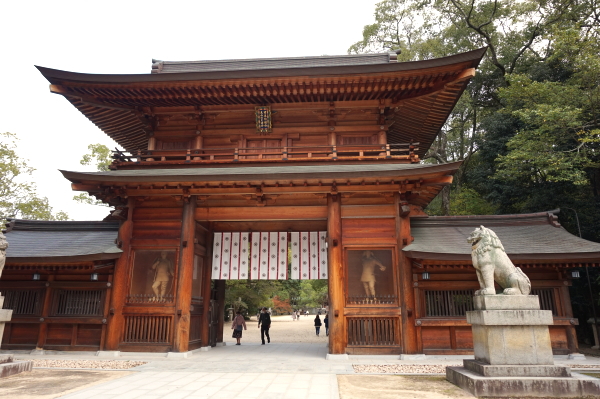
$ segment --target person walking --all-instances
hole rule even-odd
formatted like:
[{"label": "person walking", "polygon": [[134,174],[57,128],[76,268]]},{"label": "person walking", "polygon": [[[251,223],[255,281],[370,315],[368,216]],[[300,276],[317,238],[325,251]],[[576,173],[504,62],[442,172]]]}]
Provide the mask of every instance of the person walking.
[{"label": "person walking", "polygon": [[258,328],[261,328],[261,335],[262,345],[265,345],[265,334],[267,338],[267,343],[271,343],[270,342],[269,330],[271,322],[270,316],[268,312],[266,307],[263,307],[260,316],[258,323]]},{"label": "person walking", "polygon": [[295,321],[296,321],[296,313],[295,309],[292,313],[292,320]]},{"label": "person walking", "polygon": [[233,339],[234,337],[237,341],[236,345],[241,345],[240,340],[242,337],[242,327],[245,331],[247,329],[246,324],[244,318],[241,313],[241,311],[237,310],[236,315],[233,320],[231,328],[232,329],[234,330],[232,336]]},{"label": "person walking", "polygon": [[321,320],[319,316],[320,315],[316,315],[316,316],[314,320],[314,324],[316,331],[316,335],[319,336],[320,330],[320,328],[322,324]]},{"label": "person walking", "polygon": [[326,332],[326,336],[330,335],[329,334],[329,325],[328,314],[326,314],[324,319],[323,322],[323,323],[325,327]]}]

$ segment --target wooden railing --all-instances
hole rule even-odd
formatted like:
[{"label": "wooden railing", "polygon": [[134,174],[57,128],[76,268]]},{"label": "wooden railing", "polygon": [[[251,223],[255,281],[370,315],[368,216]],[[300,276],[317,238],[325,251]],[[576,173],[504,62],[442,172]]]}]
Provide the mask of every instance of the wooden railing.
[{"label": "wooden railing", "polygon": [[395,318],[374,317],[372,318],[348,318],[348,346],[388,346],[397,345],[397,327]]},{"label": "wooden railing", "polygon": [[473,310],[473,300],[474,290],[428,290],[424,291],[425,301],[425,317],[464,317],[467,311]]},{"label": "wooden railing", "polygon": [[161,297],[158,297],[154,294],[130,294],[132,295],[127,295],[126,299],[126,303],[131,304],[172,304],[174,301],[174,294],[167,294]]},{"label": "wooden railing", "polygon": [[397,303],[397,295],[378,295],[376,296],[358,295],[355,296],[348,296],[346,300],[346,305],[388,305]]},{"label": "wooden railing", "polygon": [[103,316],[105,290],[69,290],[61,289],[54,291],[53,309],[50,316]]},{"label": "wooden railing", "polygon": [[123,341],[123,343],[132,344],[168,344],[171,340],[171,334],[172,316],[132,316],[125,316],[125,331]]},{"label": "wooden railing", "polygon": [[13,316],[38,316],[41,314],[44,290],[45,289],[2,289],[2,295],[5,297],[2,309],[9,309],[13,310]]},{"label": "wooden railing", "polygon": [[131,152],[125,152],[117,150],[113,151],[113,157],[114,161],[110,168],[116,169],[120,166],[126,166],[132,163],[143,164],[219,163],[240,162],[306,161],[390,159],[405,160],[415,163],[420,161],[415,153],[418,149],[418,143],[404,143],[402,144],[343,145],[311,146],[269,147],[232,147],[197,149],[173,150],[142,150]]},{"label": "wooden railing", "polygon": [[558,316],[558,314],[555,303],[554,292],[554,288],[542,288],[538,289],[531,289],[531,295],[536,295],[539,297],[540,307],[541,310],[548,310],[552,311],[552,316]]}]

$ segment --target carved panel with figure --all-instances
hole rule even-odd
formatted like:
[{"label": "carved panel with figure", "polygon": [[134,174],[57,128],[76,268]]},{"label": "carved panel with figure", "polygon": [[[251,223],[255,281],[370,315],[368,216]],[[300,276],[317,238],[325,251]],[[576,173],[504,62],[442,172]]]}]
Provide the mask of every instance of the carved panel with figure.
[{"label": "carved panel with figure", "polygon": [[397,294],[395,286],[394,257],[392,249],[377,249],[364,248],[360,249],[346,250],[347,277],[347,305],[389,305],[397,303]]}]

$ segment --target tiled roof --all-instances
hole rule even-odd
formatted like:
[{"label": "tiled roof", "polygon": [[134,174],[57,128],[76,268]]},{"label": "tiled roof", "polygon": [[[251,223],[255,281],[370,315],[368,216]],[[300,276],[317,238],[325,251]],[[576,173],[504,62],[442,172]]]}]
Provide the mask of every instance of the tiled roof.
[{"label": "tiled roof", "polygon": [[171,61],[153,60],[152,69],[153,74],[173,73],[204,72],[229,71],[256,70],[298,68],[333,67],[363,65],[386,64],[392,62],[397,62],[395,53],[380,53],[376,54],[361,54],[334,56],[323,56],[278,58],[246,59],[213,60],[205,61]]},{"label": "tiled roof", "polygon": [[7,262],[15,261],[38,259],[50,262],[59,258],[64,261],[69,257],[77,257],[77,260],[111,259],[118,258],[122,252],[115,244],[119,227],[119,222],[77,221],[34,221],[18,220],[11,220],[5,235],[9,245],[7,252]]},{"label": "tiled roof", "polygon": [[414,241],[402,250],[410,257],[419,259],[462,260],[471,260],[471,246],[466,240],[472,231],[481,225],[491,229],[496,233],[510,258],[515,259],[545,259],[549,261],[571,259],[600,259],[600,244],[582,239],[569,233],[557,223],[554,214],[546,212],[532,214],[479,216],[432,217],[411,219],[411,231]]}]

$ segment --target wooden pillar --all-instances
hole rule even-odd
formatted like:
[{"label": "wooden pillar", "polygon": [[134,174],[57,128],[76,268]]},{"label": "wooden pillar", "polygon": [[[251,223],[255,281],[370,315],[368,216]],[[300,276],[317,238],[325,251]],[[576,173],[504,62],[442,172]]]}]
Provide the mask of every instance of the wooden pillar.
[{"label": "wooden pillar", "polygon": [[[52,298],[52,287],[50,286],[50,282],[54,281],[54,275],[49,275],[48,277],[46,291],[45,289],[44,301],[42,304],[42,309],[41,318],[45,320],[49,315]],[[46,341],[48,326],[47,321],[43,321],[40,325],[36,347],[36,349],[41,350],[44,346]]]},{"label": "wooden pillar", "polygon": [[[561,292],[559,296],[562,302],[561,306],[564,310],[564,316],[568,317],[573,319],[573,315],[571,302],[570,297],[568,286],[564,286],[560,288]],[[576,332],[574,325],[566,326],[567,346],[570,353],[579,353],[578,342]]]},{"label": "wooden pillar", "polygon": [[[198,150],[203,148],[203,138],[200,134],[200,132],[198,132],[196,137],[195,137],[193,145],[193,149]],[[193,160],[200,160],[203,158],[199,157],[194,157]]]},{"label": "wooden pillar", "polygon": [[328,241],[329,257],[328,268],[329,302],[330,308],[329,315],[329,354],[341,354],[345,353],[345,344],[344,305],[344,273],[342,259],[342,239],[341,216],[341,196],[337,194],[328,194],[327,205],[328,203]]},{"label": "wooden pillar", "polygon": [[216,338],[216,342],[223,342],[224,328],[224,318],[225,302],[226,280],[216,280],[215,282],[216,298],[218,305],[217,309],[218,313],[218,324]]},{"label": "wooden pillar", "polygon": [[383,130],[378,133],[378,143],[376,144],[386,145],[387,143],[387,132],[384,130]]},{"label": "wooden pillar", "polygon": [[411,237],[410,220],[409,215],[405,214],[401,209],[402,203],[399,192],[395,194],[396,229],[398,253],[398,279],[400,287],[400,293],[399,297],[401,305],[401,325],[402,349],[404,354],[413,354],[417,352],[417,333],[414,321],[415,307],[415,303],[414,292],[412,282],[412,267],[410,259],[404,255],[402,248],[411,243]]},{"label": "wooden pillar", "polygon": [[173,347],[173,352],[187,352],[189,343],[190,317],[190,311],[192,292],[192,281],[194,262],[195,217],[196,200],[196,196],[191,196],[189,201],[184,201],[181,231],[180,256],[180,260],[178,264],[177,285],[175,304],[174,342]]},{"label": "wooden pillar", "polygon": [[129,272],[130,258],[130,243],[133,227],[134,200],[132,196],[128,198],[127,219],[120,227],[118,237],[118,241],[123,252],[115,264],[113,285],[105,344],[105,350],[109,350],[114,351],[118,350],[124,326],[124,318],[122,313],[128,289],[127,283]]},{"label": "wooden pillar", "polygon": [[214,235],[212,222],[210,222],[208,230],[206,234],[206,250],[207,248],[206,260],[203,264],[202,277],[202,289],[201,289],[203,301],[203,308],[201,328],[201,346],[205,347],[209,346],[210,334],[210,311],[211,291],[211,287],[213,248],[213,243]]}]

